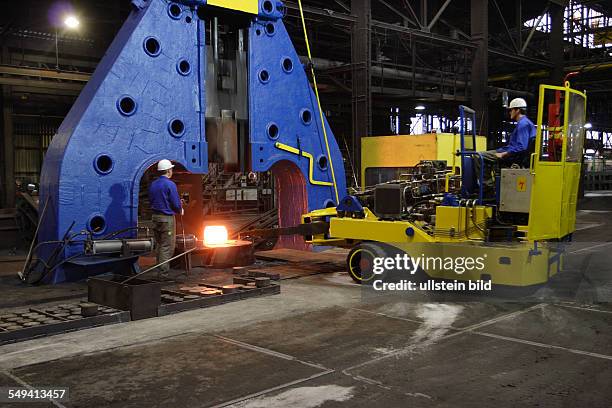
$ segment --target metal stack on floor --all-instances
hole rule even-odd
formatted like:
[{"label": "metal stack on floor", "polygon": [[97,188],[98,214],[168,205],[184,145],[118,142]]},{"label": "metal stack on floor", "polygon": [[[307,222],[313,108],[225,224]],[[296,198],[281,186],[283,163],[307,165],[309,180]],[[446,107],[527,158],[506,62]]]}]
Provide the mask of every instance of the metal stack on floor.
[{"label": "metal stack on floor", "polygon": [[0,315],[0,344],[23,340],[31,338],[38,337],[103,325],[124,322],[130,320],[128,312],[124,312],[108,307],[87,303],[75,303],[73,304],[64,304],[43,309],[31,308],[27,310]]}]

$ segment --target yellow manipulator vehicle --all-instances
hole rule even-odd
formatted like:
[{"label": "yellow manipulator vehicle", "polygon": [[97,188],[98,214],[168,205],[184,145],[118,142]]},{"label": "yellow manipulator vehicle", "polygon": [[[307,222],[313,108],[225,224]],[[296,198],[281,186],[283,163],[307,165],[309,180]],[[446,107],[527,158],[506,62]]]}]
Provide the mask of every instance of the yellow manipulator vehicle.
[{"label": "yellow manipulator vehicle", "polygon": [[[474,122],[474,111],[464,106],[460,106],[461,128],[461,145],[456,154],[461,160],[461,174],[436,161],[424,161],[396,180],[376,185],[344,198],[337,207],[318,210],[303,215],[302,224],[326,225],[325,232],[306,236],[306,241],[315,245],[352,248],[346,260],[350,275],[358,283],[370,282],[374,278],[373,267],[378,258],[406,254],[413,259],[417,257],[439,259],[430,265],[420,264],[420,270],[432,278],[451,279],[459,281],[478,280],[490,281],[495,285],[525,287],[544,283],[561,270],[564,242],[570,241],[575,228],[576,208],[583,152],[586,95],[573,89],[567,81],[563,87],[540,85],[536,138],[530,141],[528,150],[500,164],[499,168],[490,170],[496,181],[495,192],[482,188],[486,169],[483,158],[476,150],[476,134],[465,132],[468,117]],[[478,267],[456,269],[459,259],[478,259]],[[447,259],[454,260],[454,267],[448,267],[442,263]],[[405,156],[411,152],[396,152]]]}]

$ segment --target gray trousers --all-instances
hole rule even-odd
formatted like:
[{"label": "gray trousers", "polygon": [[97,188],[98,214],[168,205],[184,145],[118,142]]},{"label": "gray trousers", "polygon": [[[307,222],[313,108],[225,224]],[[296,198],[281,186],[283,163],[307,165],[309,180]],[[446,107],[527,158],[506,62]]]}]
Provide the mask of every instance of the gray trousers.
[{"label": "gray trousers", "polygon": [[[483,181],[484,187],[489,188],[495,188],[495,172],[500,160],[496,155],[497,151],[495,150],[490,150],[488,151],[478,152],[482,154],[484,163],[484,177]],[[474,156],[474,167],[476,174],[476,179],[478,180],[480,176],[481,163],[479,157]]]},{"label": "gray trousers", "polygon": [[[171,259],[174,255],[176,244],[175,233],[175,217],[161,214],[153,214],[154,234],[156,244],[157,264]],[[158,273],[166,276],[170,268],[170,263],[167,263],[157,268]]]}]

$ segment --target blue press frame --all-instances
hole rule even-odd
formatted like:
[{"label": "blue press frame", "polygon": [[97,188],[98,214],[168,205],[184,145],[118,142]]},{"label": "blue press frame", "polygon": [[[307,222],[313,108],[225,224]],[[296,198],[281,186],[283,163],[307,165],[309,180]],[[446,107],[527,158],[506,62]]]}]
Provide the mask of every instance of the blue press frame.
[{"label": "blue press frame", "polygon": [[[197,8],[207,5],[205,0],[131,0],[134,8],[53,139],[45,158],[41,176],[41,203],[49,202],[49,208],[40,229],[39,242],[60,240],[69,228],[73,232],[89,229],[88,221],[96,214],[104,218],[106,232],[134,228],[138,222],[139,182],[145,171],[160,159],[169,159],[179,163],[192,173],[203,174],[208,173],[208,146],[205,135],[206,82],[206,61],[205,26],[196,13]],[[309,211],[322,208],[335,200],[334,187],[309,184],[309,163],[307,158],[276,148],[277,141],[310,153],[314,157],[327,156],[322,126],[326,127],[332,162],[340,198],[347,194],[342,156],[327,120],[321,123],[316,99],[305,72],[298,68],[300,61],[282,21],[283,9],[282,1],[274,0],[275,9],[270,13],[261,6],[271,0],[260,0],[260,13],[252,16],[249,31],[249,115],[252,171],[267,171],[280,161],[290,161],[300,169],[306,181]],[[49,279],[53,283],[85,277],[71,272],[67,263],[56,269]],[[60,261],[78,255],[83,246],[71,242],[58,257]],[[111,159],[112,167],[109,171],[96,170],[95,159],[102,153]],[[313,179],[331,182],[330,165],[325,169],[315,165]],[[184,131],[174,134],[168,130],[169,122],[180,119],[184,125]],[[152,53],[146,50],[145,41],[152,38],[158,41],[159,49]],[[270,123],[278,125],[278,137],[270,141],[267,130]],[[44,260],[55,248],[44,244],[37,253]],[[307,108],[312,114],[311,123],[303,123],[300,113]],[[179,18],[168,12],[171,3],[181,7]],[[264,69],[269,72],[269,81],[259,82],[258,73]],[[182,72],[176,67],[183,60],[189,63],[189,70]],[[133,229],[120,236],[135,237]],[[126,95],[133,99],[133,110],[129,100],[121,101]],[[283,62],[291,58],[291,70]],[[104,272],[98,265],[97,271],[84,274]]]}]

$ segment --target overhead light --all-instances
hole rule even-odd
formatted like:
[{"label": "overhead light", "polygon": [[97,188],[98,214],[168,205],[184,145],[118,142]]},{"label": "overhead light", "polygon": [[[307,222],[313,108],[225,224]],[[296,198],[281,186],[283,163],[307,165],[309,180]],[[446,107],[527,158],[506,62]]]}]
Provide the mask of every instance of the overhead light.
[{"label": "overhead light", "polygon": [[590,129],[592,128],[592,124],[589,122],[585,124],[584,127],[586,129]]},{"label": "overhead light", "polygon": [[422,111],[426,109],[426,107],[422,105],[417,105],[415,108],[415,110],[420,111]]},{"label": "overhead light", "polygon": [[77,17],[73,15],[69,15],[64,19],[64,23],[67,28],[72,29],[76,29],[80,26],[80,22]]}]

